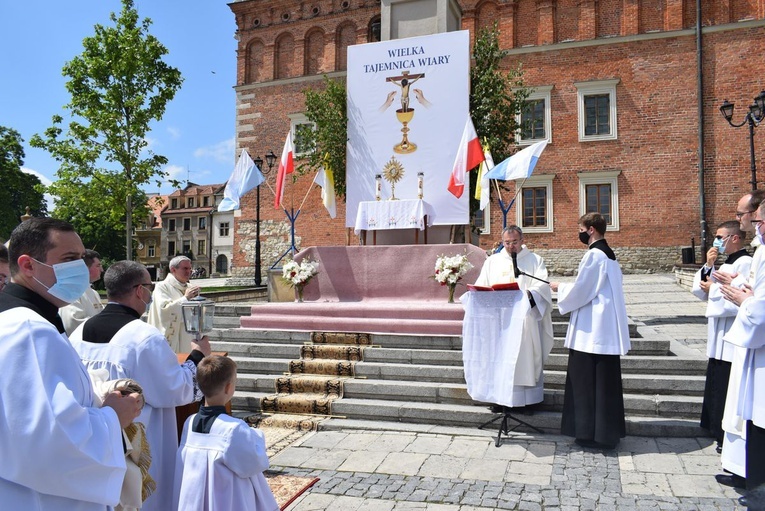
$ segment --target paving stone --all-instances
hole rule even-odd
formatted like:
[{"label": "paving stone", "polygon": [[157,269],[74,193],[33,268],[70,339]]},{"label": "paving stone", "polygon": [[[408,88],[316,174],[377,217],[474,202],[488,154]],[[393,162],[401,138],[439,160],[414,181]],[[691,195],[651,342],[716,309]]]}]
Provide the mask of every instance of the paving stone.
[{"label": "paving stone", "polygon": [[418,453],[409,453],[397,452],[388,454],[381,464],[377,467],[377,472],[383,473],[407,475],[416,475],[429,455]]},{"label": "paving stone", "polygon": [[490,445],[494,446],[489,439],[458,438],[454,438],[443,454],[456,457],[482,459],[489,448]]},{"label": "paving stone", "polygon": [[329,431],[320,431],[306,438],[301,444],[302,447],[306,447],[324,449],[333,449],[349,435],[343,432]]},{"label": "paving stone", "polygon": [[368,443],[365,450],[371,451],[394,452],[401,452],[415,439],[417,435],[404,433],[386,433],[388,432],[382,434],[377,438]]},{"label": "paving stone", "polygon": [[491,481],[504,481],[507,470],[509,465],[508,461],[499,459],[490,459],[478,460],[472,458],[468,460],[460,477],[471,479],[472,478],[479,478]]},{"label": "paving stone", "polygon": [[420,469],[418,475],[425,476],[450,478],[459,476],[463,471],[467,463],[467,459],[443,455],[431,455],[426,460]]},{"label": "paving stone", "polygon": [[418,435],[410,444],[405,447],[404,452],[410,452],[432,454],[441,454],[449,447],[452,442],[451,437],[445,436],[434,436]]},{"label": "paving stone", "polygon": [[383,461],[386,458],[387,454],[383,452],[371,451],[355,451],[350,454],[338,468],[339,471],[354,472],[364,471],[365,472],[373,472]]}]

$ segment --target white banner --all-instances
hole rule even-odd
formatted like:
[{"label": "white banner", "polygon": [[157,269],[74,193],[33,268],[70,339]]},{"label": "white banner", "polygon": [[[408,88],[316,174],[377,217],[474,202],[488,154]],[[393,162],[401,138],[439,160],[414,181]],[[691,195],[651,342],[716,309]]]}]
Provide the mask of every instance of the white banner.
[{"label": "white banner", "polygon": [[[391,198],[418,199],[418,173],[423,173],[423,197],[430,223],[436,225],[467,224],[469,220],[469,189],[458,199],[448,192],[447,187],[469,109],[469,31],[459,31],[426,36],[350,46],[348,50],[347,88],[348,92],[348,127],[346,201],[346,227],[354,227],[359,202],[376,200],[376,175],[382,175],[382,201]],[[401,179],[394,183],[384,179],[386,175],[394,178],[398,173]]]}]

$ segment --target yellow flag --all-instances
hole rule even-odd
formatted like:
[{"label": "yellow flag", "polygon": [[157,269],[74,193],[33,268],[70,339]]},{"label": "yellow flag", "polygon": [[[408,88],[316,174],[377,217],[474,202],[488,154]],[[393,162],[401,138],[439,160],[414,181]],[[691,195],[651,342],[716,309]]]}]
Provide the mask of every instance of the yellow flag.
[{"label": "yellow flag", "polygon": [[314,182],[322,188],[321,195],[323,204],[329,213],[330,217],[334,219],[336,216],[336,203],[334,181],[333,173],[329,165],[329,161],[328,154],[325,154],[323,167],[317,172]]},{"label": "yellow flag", "polygon": [[479,172],[476,184],[475,199],[480,200],[480,210],[483,210],[488,204],[490,197],[490,180],[484,177],[487,172],[493,168],[494,164],[488,145],[484,143],[483,148],[485,159],[481,164],[479,168]]}]

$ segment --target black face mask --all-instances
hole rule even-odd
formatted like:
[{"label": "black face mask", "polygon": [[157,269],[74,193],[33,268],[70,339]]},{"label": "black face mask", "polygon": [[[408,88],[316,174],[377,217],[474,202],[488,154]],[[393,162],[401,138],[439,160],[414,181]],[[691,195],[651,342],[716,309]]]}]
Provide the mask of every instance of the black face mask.
[{"label": "black face mask", "polygon": [[590,235],[586,232],[588,231],[582,231],[584,232],[579,232],[579,239],[583,244],[588,245],[589,245],[589,241]]}]

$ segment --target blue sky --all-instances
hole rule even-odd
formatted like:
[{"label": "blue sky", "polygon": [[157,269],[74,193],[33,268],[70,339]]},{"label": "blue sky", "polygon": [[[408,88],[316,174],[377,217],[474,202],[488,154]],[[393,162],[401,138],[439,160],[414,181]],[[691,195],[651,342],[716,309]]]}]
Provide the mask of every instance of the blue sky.
[{"label": "blue sky", "polygon": [[[234,145],[235,113],[236,49],[234,16],[225,1],[134,0],[141,18],[150,18],[153,23],[149,31],[170,50],[164,61],[180,69],[185,81],[161,119],[147,136],[152,150],[167,157],[169,161],[165,170],[178,180],[207,184],[225,182],[233,170],[235,162]],[[44,183],[56,179],[57,163],[43,150],[32,148],[28,143],[32,136],[52,126],[51,116],[65,113],[63,107],[70,100],[61,71],[65,63],[81,53],[83,38],[93,35],[95,24],[111,25],[108,14],[122,10],[120,0],[33,0],[18,2],[8,0],[0,4],[0,125],[16,129],[24,140],[25,158],[24,169],[40,176]],[[167,194],[173,189],[166,183],[160,191]],[[149,192],[160,192],[155,184],[145,188]]]}]

